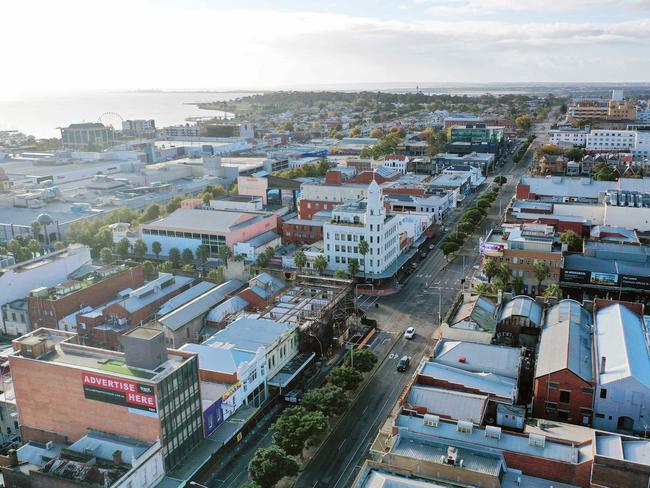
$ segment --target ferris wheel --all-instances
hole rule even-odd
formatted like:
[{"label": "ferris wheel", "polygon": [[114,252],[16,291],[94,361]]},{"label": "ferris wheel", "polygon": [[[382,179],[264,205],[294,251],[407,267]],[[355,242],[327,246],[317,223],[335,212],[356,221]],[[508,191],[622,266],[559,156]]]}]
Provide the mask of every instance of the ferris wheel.
[{"label": "ferris wheel", "polygon": [[113,112],[105,112],[99,116],[98,121],[106,126],[112,126],[113,128],[120,129],[122,128],[122,123],[124,119],[119,113]]}]

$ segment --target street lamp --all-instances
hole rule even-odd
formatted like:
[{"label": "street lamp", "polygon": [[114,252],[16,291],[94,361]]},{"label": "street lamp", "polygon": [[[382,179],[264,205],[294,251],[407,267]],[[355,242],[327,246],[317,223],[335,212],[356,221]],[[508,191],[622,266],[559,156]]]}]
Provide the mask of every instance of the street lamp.
[{"label": "street lamp", "polygon": [[323,348],[322,343],[319,338],[315,335],[311,333],[308,333],[308,337],[309,336],[315,339],[318,343],[320,348],[321,358],[323,357]]}]

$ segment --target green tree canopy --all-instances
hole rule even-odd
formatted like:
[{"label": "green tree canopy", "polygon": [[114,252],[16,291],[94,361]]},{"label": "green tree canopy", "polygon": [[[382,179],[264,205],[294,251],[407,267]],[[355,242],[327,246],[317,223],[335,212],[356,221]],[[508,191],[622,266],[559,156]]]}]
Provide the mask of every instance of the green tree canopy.
[{"label": "green tree canopy", "polygon": [[567,245],[568,250],[574,252],[581,252],[583,245],[583,239],[577,234],[573,230],[568,230],[560,234],[560,241]]},{"label": "green tree canopy", "polygon": [[194,257],[192,250],[188,248],[184,248],[181,254],[181,259],[183,263],[185,265],[193,263]]},{"label": "green tree canopy", "polygon": [[152,261],[146,260],[148,261],[144,261],[143,265],[145,278],[147,280],[151,280],[156,278],[157,276],[157,272],[154,265]]},{"label": "green tree canopy", "polygon": [[129,253],[130,249],[130,244],[129,240],[125,237],[124,236],[116,245],[116,251],[118,255],[119,255],[121,259],[126,259]]},{"label": "green tree canopy", "polygon": [[143,240],[139,239],[134,243],[134,254],[139,258],[143,258],[146,254],[147,250],[147,246],[145,242]]},{"label": "green tree canopy", "polygon": [[504,185],[507,181],[507,178],[503,176],[497,176],[494,178],[494,182],[500,186]]},{"label": "green tree canopy", "polygon": [[101,261],[107,264],[111,263],[113,259],[113,257],[111,249],[107,247],[100,249],[100,257]]},{"label": "green tree canopy", "polygon": [[318,273],[319,275],[323,275],[324,272],[328,265],[326,257],[322,254],[319,254],[314,260],[314,267]]},{"label": "green tree canopy", "polygon": [[550,275],[550,270],[548,264],[544,261],[539,260],[533,266],[533,274],[538,282],[538,293],[543,281],[547,279]]},{"label": "green tree canopy", "polygon": [[307,258],[303,250],[299,250],[295,253],[294,258],[294,262],[299,272],[302,272],[302,268],[306,265],[307,261]]},{"label": "green tree canopy", "polygon": [[354,390],[362,380],[362,374],[355,369],[347,367],[337,367],[332,370],[328,376],[329,382],[345,390]]},{"label": "green tree canopy", "polygon": [[309,442],[317,439],[326,431],[328,424],[326,416],[320,411],[309,411],[305,408],[301,406],[286,408],[271,428],[273,435],[273,442],[289,454],[294,455],[301,455],[303,450]]},{"label": "green tree canopy", "polygon": [[546,300],[555,299],[560,300],[562,297],[562,292],[560,286],[556,283],[552,283],[544,290],[544,294],[543,295]]},{"label": "green tree canopy", "polygon": [[305,394],[301,401],[301,405],[308,410],[312,411],[316,410],[321,412],[328,417],[332,417],[343,413],[349,404],[349,400],[343,389],[338,386],[332,385],[328,385],[321,388],[309,390]]},{"label": "green tree canopy", "polygon": [[348,277],[347,272],[343,269],[337,269],[334,274],[334,277],[340,279],[344,279]]},{"label": "green tree canopy", "polygon": [[351,350],[346,351],[344,358],[344,365],[352,367],[362,373],[369,372],[374,367],[378,360],[377,356],[371,351],[367,349],[358,349],[360,350],[349,351]]},{"label": "green tree canopy", "polygon": [[485,257],[483,261],[483,271],[489,282],[491,283],[492,279],[498,274],[499,266],[495,259]]},{"label": "green tree canopy", "polygon": [[272,445],[266,448],[261,448],[256,451],[248,466],[248,473],[251,479],[262,488],[273,488],[280,480],[286,476],[293,476],[298,473],[299,467],[295,460],[286,454],[281,448],[276,445]]},{"label": "green tree canopy", "polygon": [[171,262],[174,268],[178,268],[181,260],[181,254],[179,249],[175,247],[173,247],[169,249],[168,254],[169,261]]},{"label": "green tree canopy", "polygon": [[161,243],[157,241],[153,241],[152,244],[152,252],[155,254],[156,258],[157,259],[158,259],[161,252],[162,252],[162,248]]},{"label": "green tree canopy", "polygon": [[349,275],[353,278],[358,274],[359,270],[359,261],[355,258],[350,258],[352,259],[348,259],[348,271]]}]

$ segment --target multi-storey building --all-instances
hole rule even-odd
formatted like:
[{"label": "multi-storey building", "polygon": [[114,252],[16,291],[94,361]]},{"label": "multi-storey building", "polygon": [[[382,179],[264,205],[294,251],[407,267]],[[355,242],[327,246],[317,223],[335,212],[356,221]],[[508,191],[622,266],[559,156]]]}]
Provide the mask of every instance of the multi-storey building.
[{"label": "multi-storey building", "polygon": [[532,293],[537,292],[538,281],[533,272],[536,263],[543,262],[547,264],[549,271],[549,276],[541,284],[558,283],[563,262],[563,251],[567,247],[560,242],[552,226],[544,224],[504,224],[501,229],[492,231],[485,240],[480,241],[480,252],[484,255],[496,259],[498,263],[506,263],[512,272],[512,277],[519,277],[523,279],[526,290],[531,289]]},{"label": "multi-storey building", "polygon": [[555,129],[548,130],[549,140],[550,143],[556,145],[567,145],[584,146],[586,143],[588,135],[590,131],[589,127],[581,128],[575,128],[571,126],[562,126]]},{"label": "multi-storey building", "polygon": [[[378,184],[373,180],[367,188],[367,199],[336,207],[332,213],[332,220],[323,226],[325,252],[328,262],[328,266],[332,269],[346,269],[350,260],[356,259],[367,275],[380,274],[387,270],[400,254],[399,221],[398,217],[387,214],[382,191]],[[369,250],[365,258],[359,251],[359,243],[364,240],[368,242]]]},{"label": "multi-storey building", "polygon": [[125,352],[121,353],[79,345],[77,334],[42,328],[13,341],[14,352],[9,358],[20,422],[21,435],[24,441],[53,442],[76,441],[85,436],[88,429],[128,436],[146,442],[161,441],[166,470],[175,467],[202,439],[201,405],[197,359],[194,354],[165,349],[164,331],[148,328],[138,328],[122,337],[122,342]]},{"label": "multi-storey building", "polygon": [[99,149],[107,147],[114,143],[115,140],[113,127],[98,123],[79,123],[60,128],[62,143],[65,149],[78,149],[92,147]]},{"label": "multi-storey building", "polygon": [[151,119],[147,120],[143,119],[136,119],[134,120],[126,120],[122,122],[122,133],[126,135],[137,137],[154,137],[156,134],[156,130],[155,121]]}]

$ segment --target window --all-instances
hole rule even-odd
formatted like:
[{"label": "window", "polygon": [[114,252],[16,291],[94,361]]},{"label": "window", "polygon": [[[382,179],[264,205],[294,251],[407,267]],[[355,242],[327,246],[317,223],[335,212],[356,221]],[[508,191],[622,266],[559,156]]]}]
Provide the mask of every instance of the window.
[{"label": "window", "polygon": [[582,387],[582,392],[586,394],[593,395],[593,388],[589,387],[584,387],[583,389]]},{"label": "window", "polygon": [[564,421],[568,421],[569,419],[569,412],[565,410],[558,410],[557,414],[558,416],[558,420]]},{"label": "window", "polygon": [[603,388],[601,388],[600,393],[600,398],[602,399],[606,399],[607,397],[607,389]]},{"label": "window", "polygon": [[557,403],[553,402],[545,402],[545,408],[548,410],[556,410],[557,408]]},{"label": "window", "polygon": [[548,387],[551,389],[557,389],[559,385],[559,383],[557,382],[551,381],[548,383]]},{"label": "window", "polygon": [[570,401],[570,391],[564,390],[560,390],[560,402],[563,403],[569,403]]}]

